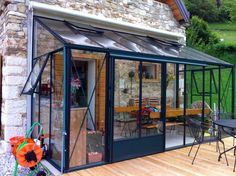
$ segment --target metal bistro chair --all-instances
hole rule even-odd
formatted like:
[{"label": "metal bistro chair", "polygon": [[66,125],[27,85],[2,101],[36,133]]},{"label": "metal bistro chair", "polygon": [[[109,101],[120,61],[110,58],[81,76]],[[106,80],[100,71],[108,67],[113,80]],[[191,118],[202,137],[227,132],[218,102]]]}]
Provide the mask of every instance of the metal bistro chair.
[{"label": "metal bistro chair", "polygon": [[[196,152],[192,161],[192,164],[194,164],[195,159],[198,153],[200,147],[203,142],[204,144],[204,133],[205,133],[207,128],[205,126],[201,121],[194,119],[194,117],[189,117],[185,119],[189,127],[190,134],[194,139],[194,141],[192,145],[188,154],[189,157],[191,153],[195,142],[198,144],[198,147]],[[219,153],[220,153],[219,142],[218,144],[219,139],[218,136],[212,136],[212,141],[217,141],[217,145]],[[228,161],[225,153],[226,162],[228,163]],[[225,150],[224,142],[223,144],[222,142],[223,146],[224,150]]]}]

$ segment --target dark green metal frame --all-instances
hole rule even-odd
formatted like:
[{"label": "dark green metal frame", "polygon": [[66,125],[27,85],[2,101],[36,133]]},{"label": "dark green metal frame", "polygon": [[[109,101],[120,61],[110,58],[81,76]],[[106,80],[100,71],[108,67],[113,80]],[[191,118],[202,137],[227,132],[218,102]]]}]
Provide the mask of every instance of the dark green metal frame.
[{"label": "dark green metal frame", "polygon": [[[161,80],[162,89],[161,94],[161,104],[166,105],[166,79],[167,63],[171,63],[176,64],[176,78],[180,79],[179,78],[179,72],[184,71],[184,115],[186,115],[187,101],[186,79],[188,70],[187,69],[187,65],[194,65],[202,67],[203,80],[205,79],[205,74],[206,70],[212,68],[205,68],[211,63],[207,63],[203,61],[196,61],[196,60],[192,62],[184,58],[180,58],[161,56],[154,55],[141,53],[122,51],[110,49],[103,48],[91,47],[79,45],[68,44],[53,31],[42,23],[37,17],[34,17],[34,21],[33,28],[35,25],[35,20],[39,23],[55,37],[64,44],[63,49],[64,53],[64,105],[63,109],[64,113],[63,122],[64,120],[63,133],[63,149],[62,151],[64,154],[62,158],[62,171],[65,172],[91,167],[107,163],[110,163],[114,161],[114,142],[113,138],[114,110],[114,88],[115,66],[115,59],[129,60],[140,61],[140,63],[145,62],[162,63]],[[71,58],[70,51],[71,49],[80,50],[85,50],[89,51],[106,53],[107,56],[106,61],[106,71],[107,69],[106,77],[107,81],[106,88],[106,111],[105,132],[106,130],[105,142],[106,146],[105,151],[106,151],[105,162],[93,164],[71,168],[69,168],[69,159],[70,117],[70,84],[71,76],[70,72],[71,66]],[[226,65],[221,65],[215,64],[219,70],[219,103],[221,98],[221,90],[220,86],[221,82],[220,77],[222,68],[231,68],[233,73],[235,73],[235,69],[233,65],[232,66]],[[235,113],[235,99],[234,101],[235,93],[235,74],[232,74],[232,112]],[[166,112],[166,106],[162,106],[161,109],[161,119],[164,123],[164,132],[166,120],[165,116]],[[163,135],[162,142],[161,151],[169,150],[165,146],[165,132]],[[183,145],[176,147],[178,148],[186,145],[185,136],[186,130],[184,127]],[[177,102],[178,103],[178,99],[179,95],[178,93],[179,83],[177,83],[180,80],[176,80]],[[49,159],[53,165],[59,169],[61,167]],[[205,93],[203,90],[202,94],[202,101],[205,102]],[[179,70],[179,66],[180,64],[184,65],[184,70]],[[50,52],[50,55],[57,52],[63,50],[61,49]],[[204,91],[205,89],[205,80],[202,85]],[[202,112],[202,119],[204,116],[204,109]],[[51,119],[51,113],[50,116],[50,127],[52,122]],[[142,81],[141,79],[140,88],[142,87]],[[33,43],[35,40],[33,37]],[[212,87],[210,92],[212,93]],[[36,91],[31,93],[37,93]],[[40,100],[40,94],[39,96],[39,102]],[[140,99],[142,95],[141,92]],[[139,106],[143,107],[141,104]],[[31,116],[33,117],[33,112]],[[136,155],[141,155],[142,153]],[[220,109],[220,105],[218,108]],[[143,155],[145,155],[144,151]],[[32,108],[33,110],[33,103]],[[51,105],[50,110],[51,112]],[[40,121],[40,115],[39,118]]]}]

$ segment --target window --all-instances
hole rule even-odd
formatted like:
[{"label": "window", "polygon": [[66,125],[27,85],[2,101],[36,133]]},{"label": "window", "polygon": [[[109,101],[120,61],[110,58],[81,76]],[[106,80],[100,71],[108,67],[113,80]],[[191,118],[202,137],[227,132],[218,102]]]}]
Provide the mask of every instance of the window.
[{"label": "window", "polygon": [[[160,75],[161,71],[160,68],[160,64],[148,63],[146,62],[142,64],[142,69],[143,75],[142,73],[143,82],[160,82]],[[136,69],[138,72],[138,65],[136,65]],[[139,79],[137,74],[136,76],[136,80]]]},{"label": "window", "polygon": [[45,55],[35,59],[34,61],[34,65],[32,70],[26,82],[22,91],[22,94],[32,94],[34,91],[41,75],[42,74],[45,67],[50,56],[49,55],[48,53],[47,55]]}]

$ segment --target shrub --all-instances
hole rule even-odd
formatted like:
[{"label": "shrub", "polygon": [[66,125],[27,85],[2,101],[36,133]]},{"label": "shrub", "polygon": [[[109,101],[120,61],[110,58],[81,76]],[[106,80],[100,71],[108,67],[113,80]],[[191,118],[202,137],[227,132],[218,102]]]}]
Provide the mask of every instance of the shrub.
[{"label": "shrub", "polygon": [[193,16],[191,20],[191,26],[186,30],[187,40],[187,45],[193,47],[199,48],[203,48],[214,44],[219,43],[219,38],[216,34],[211,31],[207,23],[203,20],[195,16]]}]

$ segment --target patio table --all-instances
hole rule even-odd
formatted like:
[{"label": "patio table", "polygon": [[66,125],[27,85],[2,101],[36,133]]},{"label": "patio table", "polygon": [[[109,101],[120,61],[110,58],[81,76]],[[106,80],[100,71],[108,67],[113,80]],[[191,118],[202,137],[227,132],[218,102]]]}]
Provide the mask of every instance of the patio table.
[{"label": "patio table", "polygon": [[[236,119],[220,119],[222,120],[217,120],[213,122],[213,123],[219,127],[219,132],[218,137],[220,142],[223,142],[221,138],[221,132],[223,132],[229,135],[234,138],[236,138]],[[234,150],[234,154],[235,154],[236,148],[236,146],[234,146],[230,148],[226,150],[225,151],[225,148],[223,152],[219,152],[218,162],[221,158],[223,154],[225,154],[230,151],[233,150]],[[235,172],[236,161],[236,157],[235,160],[234,165],[234,169],[233,171]],[[229,116],[232,117],[232,115]],[[228,161],[227,164],[228,166]]]},{"label": "patio table", "polygon": [[[184,109],[182,108],[169,108],[167,109],[166,110],[166,118],[170,118],[174,117],[183,116],[184,114]],[[132,111],[136,111],[140,109],[138,108],[140,107],[136,106],[118,107],[120,106],[116,107],[115,108],[115,112],[118,113],[126,112],[131,113]],[[201,108],[191,109],[187,108],[186,111],[186,115],[197,115],[202,113],[202,109]],[[161,115],[160,112],[150,112],[150,118],[155,119],[159,119]],[[210,109],[206,108],[204,110],[205,115],[206,114],[210,113]]]}]

